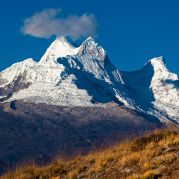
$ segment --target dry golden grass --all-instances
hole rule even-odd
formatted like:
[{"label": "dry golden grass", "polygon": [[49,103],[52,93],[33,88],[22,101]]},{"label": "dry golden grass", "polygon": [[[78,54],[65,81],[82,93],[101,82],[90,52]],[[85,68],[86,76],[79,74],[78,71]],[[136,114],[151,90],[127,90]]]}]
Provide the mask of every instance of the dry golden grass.
[{"label": "dry golden grass", "polygon": [[76,179],[78,175],[78,171],[77,170],[73,170],[68,173],[68,178],[71,179]]},{"label": "dry golden grass", "polygon": [[31,166],[26,166],[16,169],[16,171],[8,173],[0,178],[3,179],[65,179],[88,178],[108,178],[113,179],[117,178],[140,179],[152,179],[160,177],[173,178],[179,178],[179,133],[172,131],[164,130],[162,131],[157,131],[151,134],[146,135],[145,137],[139,138],[130,142],[126,142],[122,144],[117,145],[103,151],[93,152],[85,156],[81,157],[77,157],[72,160],[68,161],[56,160],[51,164],[47,166],[43,167],[33,165]]}]

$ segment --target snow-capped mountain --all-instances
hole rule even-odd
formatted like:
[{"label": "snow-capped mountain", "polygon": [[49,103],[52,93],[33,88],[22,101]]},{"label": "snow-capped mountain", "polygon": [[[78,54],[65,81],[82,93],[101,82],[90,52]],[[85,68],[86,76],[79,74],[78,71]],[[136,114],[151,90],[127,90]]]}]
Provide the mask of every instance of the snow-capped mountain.
[{"label": "snow-capped mountain", "polygon": [[[98,102],[105,103],[114,100],[117,102],[122,94],[117,94],[118,89],[121,85],[123,83],[119,72],[110,62],[107,57],[106,53],[103,48],[98,45],[90,36],[88,39],[84,41],[80,47],[76,48],[69,44],[65,38],[59,38],[52,43],[44,55],[38,63],[30,59],[24,61],[13,65],[1,73],[1,88],[2,92],[1,96],[10,96],[9,100],[25,100],[32,101],[36,103],[45,103],[66,106],[90,106]],[[121,97],[120,101],[126,102]],[[118,86],[115,89],[114,86]]]},{"label": "snow-capped mountain", "polygon": [[80,47],[75,47],[68,42],[64,37],[60,37],[53,42],[47,50],[39,62],[36,62],[32,59],[28,59],[13,65],[0,73],[0,100],[3,102],[8,101],[21,100],[36,103],[44,103],[49,105],[66,106],[106,106],[107,103],[112,102],[122,105],[156,116],[162,120],[166,120],[168,119],[179,123],[179,80],[176,74],[169,72],[162,57],[155,58],[146,63],[142,69],[134,72],[123,72],[116,69],[109,59],[105,50],[90,37],[83,42]]},{"label": "snow-capped mountain", "polygon": [[144,65],[144,67],[140,70],[132,72],[122,72],[122,78],[128,90],[130,98],[135,102],[135,107],[139,109],[143,110],[148,113],[156,116],[160,119],[165,121],[167,117],[174,121],[178,123],[179,121],[179,107],[179,80],[177,75],[173,73],[169,72],[164,61],[163,57],[157,57],[159,58],[154,58]]}]

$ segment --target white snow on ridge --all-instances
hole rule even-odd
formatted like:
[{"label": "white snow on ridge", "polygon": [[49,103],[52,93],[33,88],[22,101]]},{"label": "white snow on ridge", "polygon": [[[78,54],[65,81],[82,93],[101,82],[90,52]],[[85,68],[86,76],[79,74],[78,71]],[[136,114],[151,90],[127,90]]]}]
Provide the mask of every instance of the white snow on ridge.
[{"label": "white snow on ridge", "polygon": [[13,64],[13,65],[1,72],[1,79],[5,79],[7,82],[8,83],[4,83],[3,86],[4,86],[11,83],[15,79],[20,75],[24,75],[24,73],[28,72],[28,70],[34,66],[34,64],[35,66],[37,62],[36,62],[32,59],[31,58],[24,60],[24,61]]},{"label": "white snow on ridge", "polygon": [[[115,98],[112,95],[116,93],[110,85],[114,83],[121,83],[120,73],[117,70],[109,61],[105,61],[106,53],[103,48],[96,43],[91,37],[84,41],[80,47],[76,48],[71,45],[65,38],[61,37],[53,42],[47,50],[45,54],[38,63],[30,59],[24,61],[16,64],[7,69],[3,71],[1,78],[7,81],[7,83],[0,86],[6,89],[8,84],[12,85],[17,83],[16,81],[20,82],[20,84],[25,84],[30,83],[27,88],[24,88],[17,91],[14,91],[12,96],[7,101],[18,100],[26,100],[31,101],[37,103],[44,103],[56,105],[69,106],[85,106],[98,105],[98,99],[94,105],[92,101],[94,97],[92,93],[95,95],[101,100],[106,99],[104,100],[109,100],[109,98]],[[108,91],[108,97],[102,96],[103,91]],[[83,82],[80,82],[77,78],[83,79]],[[95,87],[100,88],[96,91]],[[107,89],[103,88],[108,85]],[[97,96],[98,92],[100,97]],[[106,63],[107,67],[104,67]],[[24,78],[18,78],[22,76]],[[79,83],[75,83],[76,80]],[[100,93],[99,90],[103,90]],[[85,86],[85,90],[84,87],[78,86]],[[125,100],[123,100],[126,104]]]},{"label": "white snow on ridge", "polygon": [[[140,70],[132,72],[121,72],[114,67],[108,58],[105,50],[90,37],[87,39],[77,48],[71,45],[64,37],[60,37],[53,42],[47,50],[39,62],[36,62],[32,59],[28,59],[13,65],[0,73],[0,100],[10,93],[13,95],[7,101],[20,100],[30,101],[36,103],[43,103],[62,106],[90,106],[101,105],[103,106],[110,101],[121,102],[125,105],[138,110],[154,115],[161,119],[165,120],[169,117],[179,123],[179,80],[177,75],[169,71],[165,65],[163,57],[153,58]],[[17,89],[17,84],[20,87]]]},{"label": "white snow on ridge", "polygon": [[170,116],[175,120],[179,120],[179,89],[176,85],[175,87],[175,83],[179,80],[177,75],[173,73],[169,72],[166,66],[162,57],[158,58],[156,58],[151,60],[151,64],[153,65],[154,69],[154,74],[151,83],[150,88],[152,89],[154,96],[155,100],[153,103],[157,109],[158,109]]},{"label": "white snow on ridge", "polygon": [[163,57],[158,57],[152,59],[144,65],[143,69],[132,72],[122,72],[122,78],[127,88],[128,88],[129,96],[134,102],[134,108],[156,116],[163,121],[166,121],[166,118],[169,117],[179,123],[179,80],[177,75],[169,71],[166,66]]}]

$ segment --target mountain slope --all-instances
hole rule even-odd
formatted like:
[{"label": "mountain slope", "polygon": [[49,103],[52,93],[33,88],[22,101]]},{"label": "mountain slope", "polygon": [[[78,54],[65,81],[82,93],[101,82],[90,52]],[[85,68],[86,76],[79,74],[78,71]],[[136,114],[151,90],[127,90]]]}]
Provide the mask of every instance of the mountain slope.
[{"label": "mountain slope", "polygon": [[105,150],[98,151],[93,152],[86,156],[79,156],[73,159],[69,160],[56,159],[48,165],[42,167],[37,165],[27,166],[19,168],[14,172],[10,172],[2,177],[2,179],[23,179],[30,178],[28,179],[39,178],[60,178],[64,179],[87,178],[111,179],[120,178],[134,178],[145,179],[154,178],[179,179],[179,172],[178,168],[179,164],[179,156],[178,152],[179,148],[179,134],[174,131],[158,131],[142,138],[138,138],[134,140],[113,146]]},{"label": "mountain slope", "polygon": [[5,103],[0,104],[0,161],[0,174],[5,171],[10,169],[15,166],[24,162],[45,163],[50,162],[52,158],[58,154],[63,157],[66,156],[73,156],[79,153],[85,153],[95,148],[102,147],[110,143],[113,143],[124,140],[128,137],[137,135],[141,135],[147,131],[150,131],[162,127],[162,125],[159,120],[148,115],[144,115],[123,106],[120,106],[114,103],[113,104],[109,104],[105,107],[71,107],[57,106],[42,104],[37,104],[21,101],[15,101],[17,102]]}]

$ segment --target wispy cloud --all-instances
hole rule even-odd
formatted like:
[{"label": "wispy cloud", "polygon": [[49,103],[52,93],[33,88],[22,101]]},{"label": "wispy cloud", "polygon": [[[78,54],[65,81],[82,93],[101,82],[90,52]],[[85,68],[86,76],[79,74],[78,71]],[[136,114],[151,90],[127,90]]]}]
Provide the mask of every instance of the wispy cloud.
[{"label": "wispy cloud", "polygon": [[96,34],[97,22],[95,16],[91,14],[83,14],[82,16],[72,15],[67,16],[69,17],[64,18],[62,17],[62,13],[60,9],[55,9],[51,8],[53,9],[46,9],[40,12],[38,12],[34,13],[31,17],[26,18],[24,21],[23,27],[21,27],[22,34],[29,35],[40,38],[49,38],[54,35],[59,36],[69,36],[73,38],[74,39],[76,39],[87,36],[92,35],[92,36]]}]

